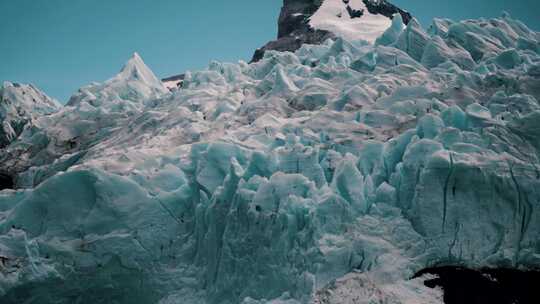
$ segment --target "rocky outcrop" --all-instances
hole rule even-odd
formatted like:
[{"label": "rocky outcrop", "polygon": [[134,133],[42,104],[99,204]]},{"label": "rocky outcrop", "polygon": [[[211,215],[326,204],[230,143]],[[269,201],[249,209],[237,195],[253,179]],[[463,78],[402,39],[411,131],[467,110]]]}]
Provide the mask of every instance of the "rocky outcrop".
[{"label": "rocky outcrop", "polygon": [[[288,51],[294,51],[301,47],[302,44],[319,44],[328,39],[336,38],[334,33],[325,30],[313,29],[309,24],[310,19],[320,7],[324,0],[284,0],[278,23],[278,35],[277,39],[269,42],[264,46],[256,50],[251,61],[256,62],[263,58],[264,54],[267,50]],[[369,0],[362,0],[364,3],[369,13],[382,15],[391,19],[395,14],[399,13],[402,17],[404,24],[407,24],[412,18],[411,14],[384,0],[377,1]],[[356,11],[349,6],[349,1],[343,0],[344,4],[352,18],[361,18],[361,11]]]},{"label": "rocky outcrop", "polygon": [[384,0],[380,1],[376,0],[362,0],[371,14],[379,14],[385,16],[392,19],[394,15],[398,13],[400,14],[403,20],[403,23],[407,25],[412,18],[412,15],[408,12]]},{"label": "rocky outcrop", "polygon": [[292,51],[298,49],[303,43],[316,44],[320,43],[329,38],[335,38],[332,33],[325,31],[312,29],[309,25],[309,19],[317,10],[321,5],[324,0],[284,0],[278,23],[278,36],[276,40],[268,42],[266,45],[256,50],[252,58],[252,62],[259,61],[267,50]]}]

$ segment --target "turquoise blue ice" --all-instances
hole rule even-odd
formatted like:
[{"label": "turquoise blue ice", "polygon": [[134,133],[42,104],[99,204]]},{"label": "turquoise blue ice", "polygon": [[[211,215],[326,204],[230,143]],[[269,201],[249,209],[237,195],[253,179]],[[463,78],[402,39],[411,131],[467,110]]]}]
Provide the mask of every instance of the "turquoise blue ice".
[{"label": "turquoise blue ice", "polygon": [[499,18],[454,22],[437,18],[427,31],[414,21],[404,28],[396,17],[394,25],[375,44],[339,39],[320,45],[305,45],[295,53],[267,52],[263,60],[255,64],[212,62],[206,70],[188,72],[182,89],[169,92],[136,54],[119,74],[107,82],[82,87],[64,108],[32,87],[5,83],[1,90],[0,169],[14,177],[18,190],[0,191],[0,298],[8,303],[98,303],[288,303],[364,303],[441,303],[441,291],[424,288],[421,279],[409,280],[418,270],[437,264],[529,268],[540,267],[540,35],[508,16]]}]

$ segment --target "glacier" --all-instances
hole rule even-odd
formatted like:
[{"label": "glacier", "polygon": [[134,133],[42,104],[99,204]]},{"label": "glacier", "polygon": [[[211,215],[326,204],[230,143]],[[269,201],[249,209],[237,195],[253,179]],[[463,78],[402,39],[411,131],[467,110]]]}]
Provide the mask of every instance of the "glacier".
[{"label": "glacier", "polygon": [[31,85],[5,83],[0,90],[0,176],[8,180],[0,193],[0,299],[2,303],[280,303],[443,303],[443,290],[424,287],[425,277],[413,277],[423,269],[440,265],[475,268],[500,267],[535,269],[540,267],[540,35],[506,14],[499,18],[459,21],[436,18],[427,30],[413,18],[406,26],[398,14],[374,43],[342,36],[318,45],[305,44],[295,52],[266,51],[262,59],[252,64],[211,62],[205,70],[186,72],[181,89],[167,89],[136,53],[112,79],[81,88],[64,107]]}]

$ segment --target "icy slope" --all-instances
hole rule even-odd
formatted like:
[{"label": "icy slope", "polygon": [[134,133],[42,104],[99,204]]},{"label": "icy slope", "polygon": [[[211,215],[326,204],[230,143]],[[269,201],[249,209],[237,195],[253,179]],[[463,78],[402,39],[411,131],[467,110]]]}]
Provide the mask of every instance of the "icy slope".
[{"label": "icy slope", "polygon": [[16,141],[0,151],[0,169],[11,173],[19,190],[0,191],[0,301],[4,303],[442,303],[442,291],[422,286],[423,278],[411,279],[419,270],[436,265],[461,265],[473,268],[484,267],[536,268],[540,266],[540,159],[540,35],[518,21],[507,17],[457,22],[437,19],[426,32],[414,19],[405,28],[398,19],[374,45],[342,38],[319,45],[303,45],[296,53],[268,51],[262,60],[251,65],[212,62],[206,70],[186,73],[182,89],[168,93],[136,56],[118,76],[103,84],[95,84],[76,94],[71,104],[50,115],[35,114],[41,128],[26,128]]},{"label": "icy slope", "polygon": [[161,82],[145,64],[136,52],[125,65],[119,74],[102,84],[93,84],[80,89],[69,101],[67,105],[72,106],[84,101],[98,107],[104,101],[114,101],[118,100],[139,101],[146,100],[163,94],[168,91]]},{"label": "icy slope", "polygon": [[16,139],[27,125],[33,125],[35,116],[51,114],[55,112],[62,106],[55,100],[50,98],[33,86],[7,82],[6,81],[0,89],[0,148],[4,147]]}]

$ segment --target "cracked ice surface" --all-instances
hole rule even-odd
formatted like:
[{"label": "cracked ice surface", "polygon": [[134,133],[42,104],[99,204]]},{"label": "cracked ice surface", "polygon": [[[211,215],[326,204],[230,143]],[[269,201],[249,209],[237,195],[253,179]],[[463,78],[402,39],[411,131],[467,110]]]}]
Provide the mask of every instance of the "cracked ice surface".
[{"label": "cracked ice surface", "polygon": [[[0,191],[0,295],[3,303],[164,303],[441,303],[442,291],[425,288],[419,279],[409,280],[417,271],[436,264],[527,268],[540,267],[540,164],[538,157],[540,146],[540,35],[508,17],[455,22],[438,18],[426,32],[413,20],[404,28],[398,18],[375,45],[341,39],[320,45],[305,45],[295,53],[267,52],[262,61],[249,65],[212,62],[206,70],[187,73],[182,90],[168,92],[136,54],[118,76],[102,84],[95,83],[78,91],[66,107],[59,107],[42,93],[31,93],[49,107],[36,109],[18,132],[9,132],[9,144],[0,152],[0,172],[13,176],[18,190]],[[3,105],[22,103],[23,88],[5,85],[2,91],[2,121],[5,130],[13,129],[15,109]]]}]

